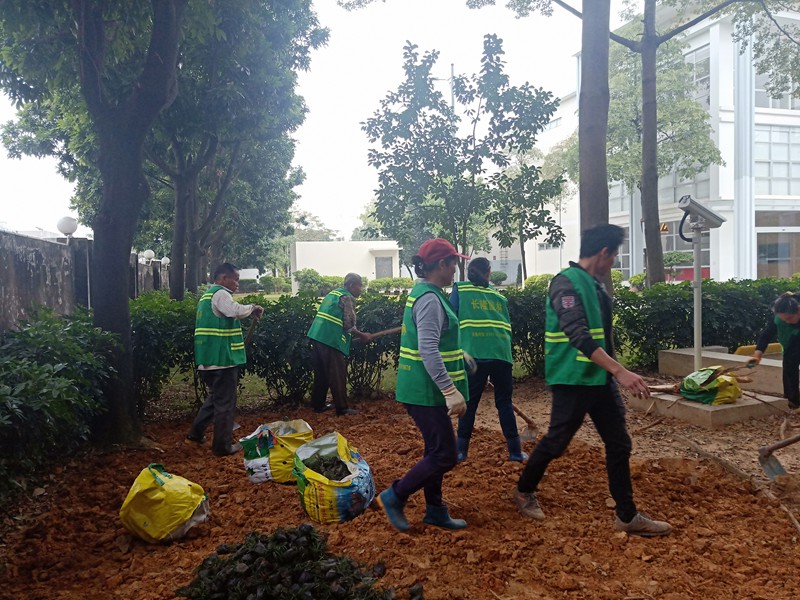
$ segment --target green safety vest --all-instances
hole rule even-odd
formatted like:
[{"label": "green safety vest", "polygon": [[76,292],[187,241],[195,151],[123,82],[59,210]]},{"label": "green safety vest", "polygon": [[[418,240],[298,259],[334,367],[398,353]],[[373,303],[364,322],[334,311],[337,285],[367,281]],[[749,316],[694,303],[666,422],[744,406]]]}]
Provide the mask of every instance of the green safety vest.
[{"label": "green safety vest", "polygon": [[431,406],[441,406],[446,404],[444,396],[425,368],[419,353],[418,333],[413,318],[413,306],[417,299],[428,293],[436,294],[444,309],[448,319],[448,327],[440,337],[439,348],[445,367],[453,382],[468,402],[468,387],[460,339],[459,320],[440,288],[430,283],[420,282],[413,287],[405,305],[401,332],[400,349],[396,389],[396,400],[408,404]]},{"label": "green safety vest", "polygon": [[[564,384],[571,385],[604,385],[607,381],[607,371],[593,362],[570,343],[566,334],[561,330],[557,315],[549,298],[546,304],[545,342],[545,377],[548,385]],[[571,281],[582,303],[591,336],[605,350],[605,336],[595,280],[590,274],[581,268],[570,267],[560,272]]]},{"label": "green safety vest", "polygon": [[774,319],[777,329],[777,334],[778,340],[782,347],[782,352],[784,352],[792,340],[792,336],[796,336],[798,333],[796,326],[788,324],[775,315]]},{"label": "green safety vest", "polygon": [[461,332],[463,349],[475,359],[494,359],[512,363],[511,338],[511,329],[507,299],[492,287],[481,287],[468,281],[456,283],[459,298],[458,315]]},{"label": "green safety vest", "polygon": [[352,334],[343,332],[343,313],[339,306],[339,301],[342,296],[353,296],[350,292],[343,288],[339,288],[326,295],[321,304],[307,334],[309,338],[342,352],[345,356],[349,356]]},{"label": "green safety vest", "polygon": [[212,296],[224,286],[212,285],[201,297],[197,306],[194,340],[195,350],[195,360],[197,365],[226,367],[246,364],[246,358],[244,342],[240,320],[229,317],[218,317],[212,310]]}]

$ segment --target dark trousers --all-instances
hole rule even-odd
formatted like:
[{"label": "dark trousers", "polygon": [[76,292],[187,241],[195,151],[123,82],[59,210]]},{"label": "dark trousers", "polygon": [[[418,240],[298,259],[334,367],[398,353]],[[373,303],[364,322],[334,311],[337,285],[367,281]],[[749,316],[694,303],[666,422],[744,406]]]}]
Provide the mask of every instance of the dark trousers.
[{"label": "dark trousers", "polygon": [[518,484],[519,491],[525,493],[535,492],[550,462],[564,453],[575,434],[582,424],[587,413],[590,417],[605,446],[606,466],[610,493],[616,503],[616,513],[622,521],[629,522],[636,514],[636,507],[634,503],[629,462],[632,446],[625,422],[625,406],[615,384],[603,386],[552,385],[552,410],[548,432],[537,444],[524,469]]},{"label": "dark trousers", "polygon": [[207,387],[208,394],[205,402],[199,411],[191,427],[189,436],[198,440],[202,438],[206,429],[213,419],[214,425],[214,432],[212,446],[212,451],[216,453],[227,453],[231,445],[233,424],[237,400],[237,388],[240,370],[239,366],[220,369],[206,370],[198,370],[200,377]]},{"label": "dark trousers", "polygon": [[800,336],[792,336],[791,341],[784,350],[783,356],[782,373],[783,379],[784,395],[792,408],[797,408],[800,404]]},{"label": "dark trousers", "polygon": [[512,439],[519,436],[512,404],[513,381],[512,372],[512,364],[501,360],[479,360],[477,364],[477,372],[469,375],[469,398],[465,415],[459,419],[457,433],[458,438],[469,440],[473,430],[477,409],[489,376],[494,387],[495,405],[502,431],[506,439]]},{"label": "dark trousers", "polygon": [[316,409],[324,408],[328,389],[330,389],[333,399],[338,414],[348,407],[347,394],[347,371],[346,358],[343,353],[329,346],[315,341],[312,346],[312,362],[314,377],[311,399],[312,407]]},{"label": "dark trousers", "polygon": [[393,488],[400,501],[406,502],[408,497],[420,489],[424,490],[426,505],[442,506],[442,483],[444,474],[453,469],[456,464],[457,453],[453,427],[446,406],[422,406],[405,404],[407,411],[416,424],[422,434],[425,445],[423,459],[418,462],[400,479],[393,483]]}]

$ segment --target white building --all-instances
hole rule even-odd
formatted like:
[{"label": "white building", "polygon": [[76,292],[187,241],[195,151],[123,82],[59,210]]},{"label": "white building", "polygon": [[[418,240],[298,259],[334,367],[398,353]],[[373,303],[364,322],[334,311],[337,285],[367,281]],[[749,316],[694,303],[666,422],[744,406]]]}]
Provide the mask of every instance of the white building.
[{"label": "white building", "polygon": [[[773,99],[763,90],[767,76],[756,75],[750,46],[744,53],[733,39],[733,26],[729,18],[705,20],[687,31],[684,38],[686,60],[694,66],[694,77],[698,87],[697,99],[709,110],[714,140],[721,152],[724,164],[714,167],[690,181],[679,181],[677,176],[662,177],[659,183],[659,208],[664,251],[691,251],[691,245],[678,237],[678,225],[684,213],[677,206],[678,199],[687,194],[725,217],[728,221],[703,240],[703,274],[722,281],[733,278],[751,279],[770,276],[788,277],[800,270],[800,101],[789,96]],[[629,241],[620,251],[620,266],[626,276],[644,271],[644,243],[638,194],[633,199],[616,183],[610,187],[610,222],[627,228]],[[579,201],[574,197],[560,217],[567,240],[562,247],[549,247],[533,240],[527,247],[529,273],[555,273],[577,257],[579,248]],[[545,149],[566,138],[577,129],[578,93],[565,96],[547,131],[539,139]],[[800,21],[800,13],[791,13],[791,20]],[[660,9],[660,19],[667,15],[666,9]],[[684,225],[684,232],[688,237],[692,233]]]},{"label": "white building", "polygon": [[[351,272],[358,273],[369,280],[381,278],[400,277],[399,247],[396,241],[376,240],[364,241],[313,241],[295,242],[290,249],[290,264],[292,273],[302,269],[309,268],[316,270],[320,275],[335,276],[344,276]],[[292,278],[292,292],[297,294],[297,282]]]}]

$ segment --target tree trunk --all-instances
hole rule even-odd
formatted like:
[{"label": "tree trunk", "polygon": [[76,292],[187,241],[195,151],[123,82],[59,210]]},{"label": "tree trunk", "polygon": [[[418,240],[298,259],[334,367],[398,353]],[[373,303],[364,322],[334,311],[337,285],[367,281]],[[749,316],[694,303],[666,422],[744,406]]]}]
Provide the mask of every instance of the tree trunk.
[{"label": "tree trunk", "polygon": [[137,156],[135,148],[126,147],[124,135],[120,135],[119,143],[111,145],[113,151],[101,144],[101,154],[105,155],[101,169],[103,181],[103,199],[94,224],[94,244],[92,294],[95,325],[118,336],[121,344],[112,349],[112,360],[116,373],[103,387],[106,410],[94,420],[93,431],[96,441],[104,445],[136,440],[140,435],[137,406],[133,391],[133,376],[128,288],[128,263],[138,215],[148,195],[147,185],[141,169],[141,158]]},{"label": "tree trunk", "polygon": [[188,193],[186,244],[187,245],[186,266],[186,288],[191,292],[196,292],[198,287],[200,266],[200,258],[201,254],[198,239],[197,222],[198,224],[197,179],[197,175],[188,177],[189,195]]},{"label": "tree trunk", "polygon": [[665,281],[665,277],[659,218],[658,195],[656,68],[656,60],[658,45],[655,23],[656,0],[647,0],[645,4],[644,21],[644,32],[641,42],[642,72],[642,151],[641,202],[647,252],[646,272],[648,284]]},{"label": "tree trunk", "polygon": [[593,0],[583,3],[582,32],[581,72],[579,106],[579,167],[580,223],[581,231],[599,224],[608,223],[609,207],[606,152],[609,102],[608,72],[610,7],[610,0]]},{"label": "tree trunk", "polygon": [[159,112],[173,101],[177,93],[175,78],[180,31],[187,0],[152,0],[152,27],[148,49],[139,77],[127,98],[111,97],[106,61],[106,26],[102,3],[95,0],[73,0],[72,8],[77,29],[81,90],[97,135],[99,148],[98,164],[103,186],[101,205],[93,224],[95,249],[92,276],[95,325],[119,336],[120,345],[112,349],[112,365],[116,372],[102,387],[107,410],[92,423],[95,441],[106,445],[137,441],[140,431],[135,397],[133,393],[133,371],[128,293],[128,265],[132,243],[139,216],[149,192],[143,172],[143,147],[145,138]]},{"label": "tree trunk", "polygon": [[518,238],[520,246],[521,263],[522,269],[523,283],[527,278],[527,273],[526,258],[525,245],[523,233],[523,228],[520,223],[518,234]]},{"label": "tree trunk", "polygon": [[175,210],[173,220],[173,232],[171,252],[172,270],[170,274],[170,298],[177,300],[183,300],[186,287],[185,279],[187,212],[188,208],[187,187],[182,177],[176,177],[174,181],[175,191]]}]

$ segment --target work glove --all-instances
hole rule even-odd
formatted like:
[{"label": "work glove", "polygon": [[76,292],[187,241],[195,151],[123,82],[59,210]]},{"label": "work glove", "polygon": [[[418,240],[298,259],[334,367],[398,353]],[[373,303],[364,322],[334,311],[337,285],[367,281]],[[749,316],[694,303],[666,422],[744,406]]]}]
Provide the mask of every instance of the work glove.
[{"label": "work glove", "polygon": [[747,368],[751,369],[755,367],[760,364],[761,360],[762,357],[758,356],[759,357],[754,357],[749,360],[746,364]]},{"label": "work glove", "polygon": [[475,374],[477,370],[477,363],[473,357],[464,350],[463,357],[466,371],[471,375]]},{"label": "work glove", "polygon": [[444,390],[442,390],[448,410],[448,416],[452,416],[461,417],[466,413],[467,407],[465,398],[463,396],[454,385]]}]

